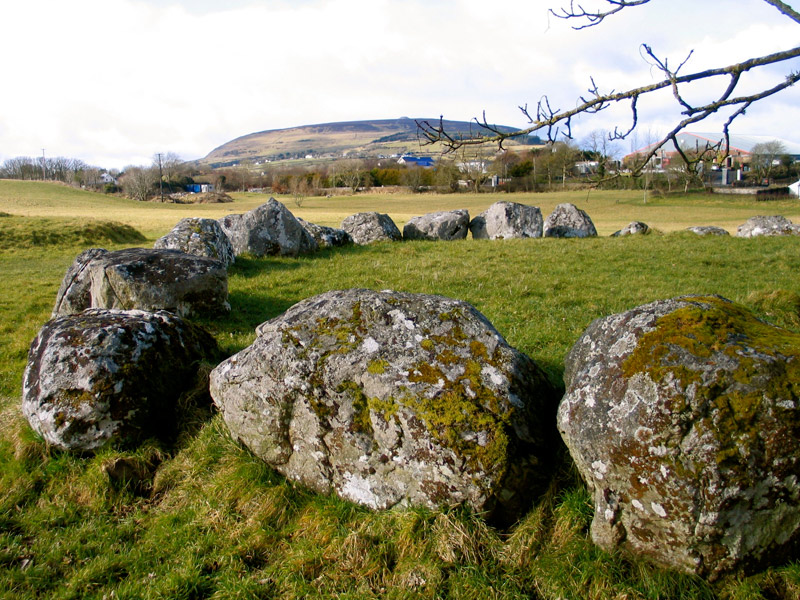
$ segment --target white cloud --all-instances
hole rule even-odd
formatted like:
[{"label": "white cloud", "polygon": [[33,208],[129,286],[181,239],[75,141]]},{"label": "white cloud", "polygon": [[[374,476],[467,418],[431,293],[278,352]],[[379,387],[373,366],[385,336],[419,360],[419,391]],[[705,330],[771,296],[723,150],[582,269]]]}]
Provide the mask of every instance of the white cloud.
[{"label": "white cloud", "polygon": [[[729,0],[723,12],[716,4],[677,0],[626,10],[595,28],[578,32],[546,14],[547,3],[513,0],[307,0],[168,1],[142,0],[30,0],[4,7],[5,30],[0,38],[7,89],[0,98],[0,159],[16,155],[61,154],[110,167],[145,162],[157,151],[174,151],[189,159],[201,156],[234,137],[261,130],[328,121],[407,116],[470,119],[485,110],[489,121],[516,126],[526,125],[517,105],[529,103],[532,108],[545,92],[557,108],[568,108],[587,90],[592,76],[602,89],[625,89],[658,77],[640,57],[638,47],[645,40],[675,65],[694,47],[690,69],[797,44],[797,33],[785,18],[759,0]],[[748,114],[748,131],[786,135],[781,123],[765,108]],[[600,127],[625,126],[625,106],[614,120],[611,113],[578,122],[578,134]],[[666,127],[667,100],[655,99],[641,114],[656,128]],[[784,119],[797,120],[797,92],[791,89],[779,103]]]}]

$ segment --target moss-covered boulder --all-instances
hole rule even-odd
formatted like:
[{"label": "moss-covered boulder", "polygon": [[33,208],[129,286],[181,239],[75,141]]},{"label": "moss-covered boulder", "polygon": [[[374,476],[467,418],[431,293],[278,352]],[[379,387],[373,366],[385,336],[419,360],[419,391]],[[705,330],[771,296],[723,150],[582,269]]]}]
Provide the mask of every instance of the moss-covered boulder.
[{"label": "moss-covered boulder", "polygon": [[558,411],[558,426],[579,470],[594,493],[595,511],[591,531],[593,540],[607,550],[622,549],[666,567],[713,578],[726,571],[745,570],[780,561],[795,550],[800,532],[800,336],[761,321],[745,308],[717,296],[691,296],[656,302],[593,322],[567,356],[565,379],[567,389]]},{"label": "moss-covered boulder", "polygon": [[226,268],[235,262],[234,251],[230,241],[217,221],[213,219],[192,217],[182,219],[168,234],[158,239],[154,244],[154,248],[178,250],[185,253],[217,260],[221,262]]},{"label": "moss-covered boulder", "polygon": [[60,449],[80,452],[93,451],[106,445],[129,446],[144,438],[153,437],[168,439],[175,431],[177,402],[181,394],[195,387],[199,363],[215,358],[218,346],[211,335],[171,313],[91,309],[82,313],[53,319],[43,326],[31,345],[23,383],[22,409],[32,428],[50,444]]},{"label": "moss-covered boulder", "polygon": [[75,314],[89,308],[109,308],[125,310],[169,311],[184,317],[206,316],[229,312],[227,270],[220,261],[169,249],[129,248],[111,252],[101,249],[90,249],[80,254],[69,268],[61,284],[52,314],[53,317]]},{"label": "moss-covered boulder", "polygon": [[344,498],[379,510],[406,503],[431,507],[464,503],[512,522],[532,499],[537,485],[547,472],[548,430],[552,428],[556,402],[545,375],[530,358],[510,347],[488,321],[469,304],[437,296],[356,289],[330,292],[302,301],[280,316],[259,326],[254,344],[218,366],[211,374],[210,391],[233,435],[284,475],[322,493],[334,492]]}]

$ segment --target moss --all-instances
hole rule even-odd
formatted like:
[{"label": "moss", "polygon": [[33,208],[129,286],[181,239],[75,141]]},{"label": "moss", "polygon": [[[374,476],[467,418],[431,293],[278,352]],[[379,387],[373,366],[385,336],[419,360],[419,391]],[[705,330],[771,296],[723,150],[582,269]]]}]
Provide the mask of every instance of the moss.
[{"label": "moss", "polygon": [[427,339],[423,339],[420,343],[420,347],[427,351],[433,351],[435,348],[435,344],[433,340],[426,338]]},{"label": "moss", "polygon": [[384,374],[386,369],[389,365],[389,362],[383,359],[377,359],[369,362],[367,366],[367,372],[371,374],[378,375]]},{"label": "moss", "polygon": [[396,417],[400,405],[393,398],[383,399],[376,397],[372,397],[367,399],[368,408],[373,412],[382,416],[387,423]]},{"label": "moss", "polygon": [[[688,421],[699,435],[714,437],[717,448],[715,460],[718,465],[726,464],[732,468],[747,459],[748,449],[763,445],[762,420],[765,416],[764,403],[785,400],[796,402],[800,399],[800,335],[778,328],[759,320],[745,308],[716,297],[702,297],[693,301],[706,306],[694,304],[682,307],[658,319],[655,329],[643,335],[634,351],[622,364],[622,371],[627,379],[638,373],[647,373],[654,382],[661,383],[671,379],[680,383],[680,391],[667,401],[669,408],[675,413],[692,412]],[[793,411],[788,428],[800,432],[800,422]],[[733,369],[714,368],[715,363],[735,364]],[[713,422],[702,414],[709,409],[715,410]]]},{"label": "moss", "polygon": [[352,432],[357,433],[369,434],[373,438],[374,432],[371,422],[370,411],[370,404],[367,397],[359,385],[352,381],[346,381],[338,385],[335,392],[342,394],[349,394],[353,408],[352,425]]}]

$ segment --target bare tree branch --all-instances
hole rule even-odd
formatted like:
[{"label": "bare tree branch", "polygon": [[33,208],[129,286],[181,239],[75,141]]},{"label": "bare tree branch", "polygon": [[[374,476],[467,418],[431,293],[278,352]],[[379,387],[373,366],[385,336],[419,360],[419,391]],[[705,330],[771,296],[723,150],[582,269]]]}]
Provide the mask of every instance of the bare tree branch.
[{"label": "bare tree branch", "polygon": [[[622,91],[601,92],[593,77],[587,95],[580,96],[576,107],[565,110],[553,107],[548,96],[544,95],[536,104],[535,111],[526,104],[519,107],[530,126],[513,132],[508,132],[488,123],[484,112],[482,120],[474,119],[483,131],[470,136],[452,136],[445,130],[441,117],[438,126],[427,122],[417,122],[421,143],[442,143],[447,151],[453,151],[466,145],[499,144],[510,138],[527,136],[535,132],[543,132],[550,143],[560,138],[571,139],[573,119],[579,115],[599,113],[613,105],[628,102],[631,113],[631,126],[623,131],[616,127],[609,139],[620,140],[629,136],[639,123],[639,100],[669,87],[684,118],[642,157],[642,162],[633,170],[638,171],[666,144],[677,140],[676,135],[687,126],[701,121],[723,109],[732,110],[723,128],[724,147],[719,145],[716,150],[726,157],[729,147],[729,129],[734,120],[745,113],[750,106],[787,88],[800,80],[800,72],[790,72],[784,80],[770,88],[746,95],[735,95],[743,74],[800,57],[800,46],[721,67],[681,75],[693,54],[693,50],[673,69],[666,58],[660,58],[648,44],[642,44],[644,58],[663,75],[663,79],[655,83]],[[590,11],[571,0],[569,8],[549,12],[559,18],[583,20],[588,23],[574,28],[579,29],[600,24],[605,18],[631,7],[647,4],[651,0],[606,0],[608,10]],[[715,81],[721,78],[728,81],[724,91],[712,99],[695,104],[687,100],[684,91],[690,84],[702,81]],[[781,0],[763,0],[789,18],[800,24],[800,13]],[[690,158],[679,150],[685,161]]]}]

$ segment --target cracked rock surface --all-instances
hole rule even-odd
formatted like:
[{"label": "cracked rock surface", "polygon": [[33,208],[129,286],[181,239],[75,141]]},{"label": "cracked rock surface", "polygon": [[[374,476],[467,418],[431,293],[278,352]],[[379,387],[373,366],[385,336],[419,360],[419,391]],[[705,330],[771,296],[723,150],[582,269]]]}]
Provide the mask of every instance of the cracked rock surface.
[{"label": "cracked rock surface", "polygon": [[800,336],[761,321],[746,309],[717,296],[688,296],[652,303],[593,322],[568,354],[565,373],[566,393],[558,409],[558,427],[580,472],[593,492],[595,511],[590,532],[595,543],[610,551],[621,549],[664,566],[714,579],[722,573],[778,563],[795,549],[800,532]]}]

